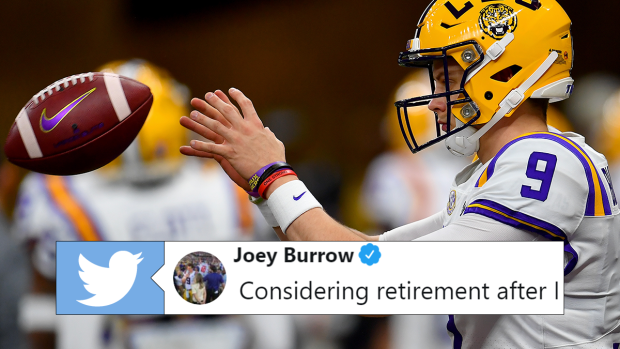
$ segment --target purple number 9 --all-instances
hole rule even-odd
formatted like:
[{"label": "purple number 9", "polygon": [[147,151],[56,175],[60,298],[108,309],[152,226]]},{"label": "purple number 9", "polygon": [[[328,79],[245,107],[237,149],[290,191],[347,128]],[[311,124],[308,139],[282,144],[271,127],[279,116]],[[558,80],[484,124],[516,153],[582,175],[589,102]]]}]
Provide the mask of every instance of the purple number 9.
[{"label": "purple number 9", "polygon": [[[541,182],[539,190],[535,190],[530,186],[523,185],[521,188],[521,196],[523,197],[530,198],[541,201],[545,201],[547,199],[557,162],[557,158],[555,155],[541,152],[533,152],[529,158],[526,175],[529,178],[542,181]],[[540,161],[544,161],[544,170],[538,170],[537,167]]]}]

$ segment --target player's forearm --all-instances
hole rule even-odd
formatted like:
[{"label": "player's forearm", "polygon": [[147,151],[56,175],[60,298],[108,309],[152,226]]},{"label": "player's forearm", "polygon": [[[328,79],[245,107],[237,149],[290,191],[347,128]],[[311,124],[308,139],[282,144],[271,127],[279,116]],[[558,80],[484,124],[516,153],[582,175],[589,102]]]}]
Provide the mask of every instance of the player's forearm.
[{"label": "player's forearm", "polygon": [[[338,223],[320,208],[316,207],[308,210],[293,220],[287,228],[284,235],[279,227],[274,229],[282,241],[285,239],[292,241],[363,241],[368,240],[360,234],[358,235],[350,229]],[[265,193],[268,200],[277,189],[290,182],[298,180],[296,176],[285,176],[274,181]],[[293,195],[293,199],[296,201],[308,191],[305,190]],[[295,199],[295,195],[299,196]]]},{"label": "player's forearm", "polygon": [[348,228],[340,224],[333,219],[321,209],[315,208],[306,212],[296,219],[288,228],[286,232],[287,237],[292,241],[364,241],[364,239],[353,232]]},{"label": "player's forearm", "polygon": [[[349,228],[348,227],[349,230],[360,238],[367,241],[377,241],[379,240],[379,236],[369,236],[363,233],[353,229]],[[273,227],[274,230],[281,241],[291,241],[287,235],[283,233],[280,227]]]},{"label": "player's forearm", "polygon": [[276,234],[280,240],[281,241],[290,241],[286,234],[283,233],[280,227],[273,227],[273,228],[276,233]]}]

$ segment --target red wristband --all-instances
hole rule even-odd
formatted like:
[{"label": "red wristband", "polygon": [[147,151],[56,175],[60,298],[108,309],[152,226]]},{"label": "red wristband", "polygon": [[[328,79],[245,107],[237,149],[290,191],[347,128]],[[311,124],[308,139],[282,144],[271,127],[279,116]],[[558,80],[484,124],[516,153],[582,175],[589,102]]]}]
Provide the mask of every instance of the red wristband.
[{"label": "red wristband", "polygon": [[266,190],[275,180],[284,176],[291,175],[296,175],[296,173],[291,169],[283,169],[283,170],[276,172],[272,174],[263,181],[260,185],[258,189],[258,194],[264,199],[265,199],[264,194]]}]

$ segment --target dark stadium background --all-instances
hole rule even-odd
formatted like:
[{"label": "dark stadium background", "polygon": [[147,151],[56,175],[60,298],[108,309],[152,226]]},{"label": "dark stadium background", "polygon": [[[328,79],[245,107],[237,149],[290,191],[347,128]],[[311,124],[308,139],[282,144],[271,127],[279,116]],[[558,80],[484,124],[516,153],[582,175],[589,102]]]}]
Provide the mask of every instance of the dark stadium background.
[{"label": "dark stadium background", "polygon": [[[330,212],[339,215],[339,196],[359,182],[369,161],[386,147],[380,135],[380,124],[393,89],[409,70],[396,64],[398,55],[413,36],[418,19],[429,0],[404,1],[302,0],[225,1],[193,0],[160,1],[138,0],[69,0],[5,1],[0,7],[0,138],[3,142],[20,108],[37,92],[52,82],[69,75],[91,71],[110,60],[143,58],[167,69],[176,79],[189,87],[193,96],[200,97],[208,91],[237,87],[252,99],[259,113],[287,146],[287,160],[302,167],[302,180],[305,168],[307,181],[315,181],[319,199],[332,200]],[[618,32],[619,3],[613,0],[593,1],[559,0],[573,20],[573,31],[576,53],[573,74],[579,91],[579,77],[595,72],[611,75],[620,75]],[[0,182],[0,194],[6,211],[10,211],[14,186],[7,187]],[[289,116],[295,120],[292,124],[286,120]]]},{"label": "dark stadium background", "polygon": [[[208,91],[238,87],[250,97],[265,120],[286,143],[289,163],[320,162],[344,184],[356,182],[370,160],[384,148],[380,134],[380,122],[393,89],[408,70],[396,64],[398,54],[413,35],[419,15],[427,5],[427,1],[393,0],[389,1],[315,0],[220,1],[198,0],[159,1],[139,0],[43,1],[3,1],[0,10],[0,134],[3,141],[19,109],[40,89],[65,76],[90,71],[111,60],[141,57],[168,69],[177,80],[187,85],[194,96],[202,96]],[[573,20],[576,53],[574,71],[579,90],[578,77],[595,71],[620,74],[617,17],[620,4],[609,0],[593,2],[559,0]],[[285,110],[298,116],[295,127],[278,126],[278,113],[271,119],[271,112]]]}]

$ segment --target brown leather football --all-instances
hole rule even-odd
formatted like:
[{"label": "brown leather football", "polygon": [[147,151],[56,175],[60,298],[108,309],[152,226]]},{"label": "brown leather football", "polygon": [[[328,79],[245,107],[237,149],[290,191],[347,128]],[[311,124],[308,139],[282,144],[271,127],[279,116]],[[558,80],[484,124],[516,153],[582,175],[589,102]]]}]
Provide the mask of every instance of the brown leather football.
[{"label": "brown leather football", "polygon": [[72,76],[59,80],[36,94],[19,113],[9,132],[4,149],[8,160],[21,167],[41,173],[56,175],[73,175],[88,172],[104,166],[122,153],[136,137],[148,115],[153,99],[150,89],[146,85],[126,77],[108,73],[87,73]]}]

